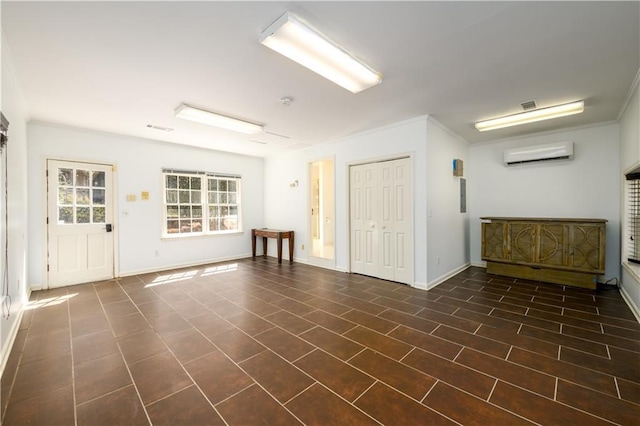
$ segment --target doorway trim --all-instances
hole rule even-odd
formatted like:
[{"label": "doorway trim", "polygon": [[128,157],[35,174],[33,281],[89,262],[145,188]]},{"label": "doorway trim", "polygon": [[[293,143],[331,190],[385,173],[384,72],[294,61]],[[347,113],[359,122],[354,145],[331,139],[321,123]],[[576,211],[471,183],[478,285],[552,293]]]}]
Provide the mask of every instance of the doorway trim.
[{"label": "doorway trim", "polygon": [[[77,163],[97,164],[112,167],[112,195],[113,215],[112,219],[113,231],[113,279],[120,278],[119,251],[119,223],[118,182],[117,175],[118,169],[116,164],[102,160],[80,159],[74,159],[58,157],[44,157],[41,162],[41,175],[44,201],[41,212],[44,240],[44,248],[42,256],[42,270],[44,281],[41,290],[51,289],[50,284],[48,267],[49,263],[49,229],[47,221],[48,215],[48,199],[49,195],[48,178],[47,174],[49,161],[59,161]],[[32,290],[40,290],[37,288],[32,288]]]},{"label": "doorway trim", "polygon": [[[336,165],[335,156],[322,156],[324,157],[315,158],[307,160],[307,207],[306,211],[307,219],[307,233],[308,237],[307,242],[308,247],[307,254],[307,263],[311,265],[333,270],[336,270],[336,210]],[[333,222],[333,232],[334,254],[332,259],[323,258],[312,255],[313,243],[313,225],[310,213],[313,206],[313,193],[312,189],[313,183],[311,167],[313,163],[319,162],[328,160],[332,161],[333,165],[333,194],[334,202],[332,214]]]},{"label": "doorway trim", "polygon": [[415,287],[415,271],[416,267],[415,250],[415,186],[415,152],[411,151],[407,152],[402,152],[391,155],[350,161],[345,163],[345,179],[346,183],[345,194],[346,205],[345,214],[345,222],[347,225],[347,241],[346,248],[347,252],[346,273],[352,273],[351,254],[352,243],[351,238],[351,175],[350,170],[352,166],[356,166],[398,160],[407,158],[410,160],[412,171],[412,206],[411,231],[414,237],[412,246],[413,268],[411,275],[411,282],[410,286]]}]

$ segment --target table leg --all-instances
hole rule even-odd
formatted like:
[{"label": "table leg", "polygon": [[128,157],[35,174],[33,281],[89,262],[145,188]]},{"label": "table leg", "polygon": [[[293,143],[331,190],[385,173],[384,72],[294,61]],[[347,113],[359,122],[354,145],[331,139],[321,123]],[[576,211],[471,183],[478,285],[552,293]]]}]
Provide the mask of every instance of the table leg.
[{"label": "table leg", "polygon": [[278,263],[281,263],[282,261],[282,237],[281,233],[278,233],[277,238],[277,247]]},{"label": "table leg", "polygon": [[266,257],[267,255],[267,243],[268,239],[267,237],[263,237],[263,256]]},{"label": "table leg", "polygon": [[289,254],[290,262],[293,262],[293,254],[295,245],[294,242],[294,231],[291,231],[289,239]]},{"label": "table leg", "polygon": [[251,234],[252,240],[252,257],[256,257],[256,239],[255,230],[252,230],[252,236]]}]

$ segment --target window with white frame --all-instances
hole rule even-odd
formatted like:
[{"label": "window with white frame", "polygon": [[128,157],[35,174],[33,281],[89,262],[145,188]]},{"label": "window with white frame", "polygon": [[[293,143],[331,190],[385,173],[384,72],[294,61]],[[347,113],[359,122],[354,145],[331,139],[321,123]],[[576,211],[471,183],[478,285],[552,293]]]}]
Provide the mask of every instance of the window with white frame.
[{"label": "window with white frame", "polygon": [[635,171],[626,175],[626,230],[627,236],[626,256],[628,261],[633,263],[640,264],[640,172]]},{"label": "window with white frame", "polygon": [[167,236],[179,236],[228,233],[241,231],[241,181],[240,176],[203,172],[184,171],[163,169],[164,191],[164,225],[163,233]]}]

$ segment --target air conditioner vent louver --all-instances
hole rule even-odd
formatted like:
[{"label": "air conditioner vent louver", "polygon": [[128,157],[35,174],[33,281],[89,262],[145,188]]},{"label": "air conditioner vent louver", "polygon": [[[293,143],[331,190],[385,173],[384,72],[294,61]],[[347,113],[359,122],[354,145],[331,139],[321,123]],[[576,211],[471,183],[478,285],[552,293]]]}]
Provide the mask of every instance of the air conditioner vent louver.
[{"label": "air conditioner vent louver", "polygon": [[533,100],[529,101],[528,101],[521,103],[521,106],[524,111],[532,110],[537,108],[536,102]]},{"label": "air conditioner vent louver", "polygon": [[510,166],[529,163],[550,161],[569,160],[573,159],[573,142],[558,142],[556,143],[509,149],[504,151],[504,162],[506,166]]}]

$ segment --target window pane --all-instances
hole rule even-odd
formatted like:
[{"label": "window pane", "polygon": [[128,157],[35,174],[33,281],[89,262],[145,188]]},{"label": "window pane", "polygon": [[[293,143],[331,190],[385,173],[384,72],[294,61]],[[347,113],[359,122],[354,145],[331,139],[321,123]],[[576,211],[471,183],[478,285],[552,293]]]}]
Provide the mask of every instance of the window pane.
[{"label": "window pane", "polygon": [[209,224],[210,222],[210,230],[213,231],[218,231],[219,229],[219,220],[217,219],[210,219]]},{"label": "window pane", "polygon": [[58,212],[58,224],[73,224],[73,207],[59,207]]},{"label": "window pane", "polygon": [[228,219],[224,219],[224,229],[227,230],[237,230],[237,219],[227,218]]},{"label": "window pane", "polygon": [[97,187],[104,188],[105,186],[105,172],[99,171],[95,171],[93,172],[92,173],[92,185],[93,187]]},{"label": "window pane", "polygon": [[191,218],[191,207],[189,206],[180,206],[179,210],[180,218]]},{"label": "window pane", "polygon": [[226,207],[220,207],[220,216],[222,217],[226,217],[228,214],[228,207],[224,206]]},{"label": "window pane", "polygon": [[192,189],[191,194],[191,203],[194,204],[200,204],[201,202],[201,191],[193,191]]},{"label": "window pane", "polygon": [[77,188],[76,191],[76,203],[79,204],[86,205],[90,204],[90,191],[89,189]]},{"label": "window pane", "polygon": [[182,189],[189,189],[189,177],[184,176],[180,176],[179,179],[179,188]]},{"label": "window pane", "polygon": [[180,190],[179,193],[179,202],[182,204],[188,204],[190,201],[190,191],[186,190]]},{"label": "window pane", "polygon": [[202,222],[198,220],[194,220],[193,222],[192,220],[192,232],[202,232]]},{"label": "window pane", "polygon": [[201,178],[199,177],[192,177],[191,180],[191,189],[195,189],[200,190],[201,188]]},{"label": "window pane", "polygon": [[166,188],[177,189],[178,185],[177,184],[177,176],[173,175],[167,175],[166,180]]},{"label": "window pane", "polygon": [[217,194],[217,192],[209,192],[208,196],[208,200],[209,204],[216,204],[218,199]]},{"label": "window pane", "polygon": [[76,212],[76,223],[90,223],[90,208],[88,207],[77,207]]},{"label": "window pane", "polygon": [[98,205],[104,205],[105,203],[105,190],[103,189],[93,189],[92,196],[93,194],[92,203]]},{"label": "window pane", "polygon": [[176,206],[168,206],[167,209],[167,218],[178,218],[178,207]]},{"label": "window pane", "polygon": [[167,197],[167,203],[174,204],[178,202],[178,191],[176,190],[167,190],[166,199]]},{"label": "window pane", "polygon": [[181,220],[180,223],[180,233],[190,233],[191,231],[191,220]]},{"label": "window pane", "polygon": [[202,218],[202,207],[198,206],[193,206],[192,209],[192,216],[194,219],[197,218]]},{"label": "window pane", "polygon": [[228,191],[233,192],[237,191],[236,190],[236,182],[235,180],[232,180],[228,181]]},{"label": "window pane", "polygon": [[225,180],[219,180],[219,186],[218,190],[221,191],[227,191],[227,181]]},{"label": "window pane", "polygon": [[93,210],[93,223],[105,223],[105,207],[94,207]]},{"label": "window pane", "polygon": [[208,179],[208,189],[209,191],[213,191],[217,190],[218,187],[217,182],[218,184],[217,179]]},{"label": "window pane", "polygon": [[167,220],[167,233],[171,234],[178,233],[179,233],[179,224],[178,220]]},{"label": "window pane", "polygon": [[237,198],[235,193],[229,193],[228,196],[228,203],[231,204],[237,204]]},{"label": "window pane", "polygon": [[236,206],[230,206],[229,209],[229,216],[232,216],[237,217],[238,213],[238,207]]},{"label": "window pane", "polygon": [[220,193],[219,196],[219,203],[222,204],[227,204],[228,198],[227,193]]},{"label": "window pane", "polygon": [[64,204],[73,204],[73,189],[71,188],[59,188],[58,191],[58,203],[59,205]]},{"label": "window pane", "polygon": [[87,170],[76,170],[76,186],[86,186],[86,187],[90,186],[90,172]]},{"label": "window pane", "polygon": [[73,169],[58,169],[58,181],[60,185],[73,185]]}]

